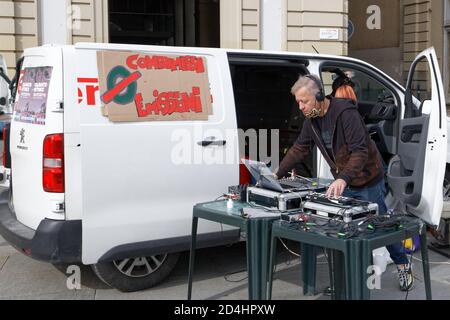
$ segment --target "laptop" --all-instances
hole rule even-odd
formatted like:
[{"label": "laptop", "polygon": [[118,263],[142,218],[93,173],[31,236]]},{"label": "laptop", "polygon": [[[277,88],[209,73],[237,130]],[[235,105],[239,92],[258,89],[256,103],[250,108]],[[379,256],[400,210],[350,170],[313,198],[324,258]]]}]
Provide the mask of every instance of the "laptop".
[{"label": "laptop", "polygon": [[253,177],[258,183],[261,188],[267,189],[279,192],[315,190],[316,191],[325,190],[326,185],[319,183],[318,179],[301,178],[289,179],[283,179],[277,180],[274,175],[270,169],[264,162],[254,161],[255,160],[242,159],[242,161],[246,166]]},{"label": "laptop", "polygon": [[281,192],[285,191],[280,184],[274,176],[274,175],[264,162],[254,161],[255,160],[242,159],[242,161],[245,165],[254,179],[256,180],[258,185],[263,188]]}]

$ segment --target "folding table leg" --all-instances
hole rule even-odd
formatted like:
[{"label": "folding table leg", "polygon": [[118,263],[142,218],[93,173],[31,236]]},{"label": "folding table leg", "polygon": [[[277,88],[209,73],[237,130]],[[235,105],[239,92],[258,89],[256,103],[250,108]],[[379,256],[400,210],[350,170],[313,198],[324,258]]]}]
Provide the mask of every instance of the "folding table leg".
[{"label": "folding table leg", "polygon": [[272,296],[272,292],[273,272],[274,266],[276,262],[277,242],[277,237],[276,237],[272,234],[271,240],[270,255],[269,269],[268,280],[268,286],[267,291],[268,289],[267,296],[268,300],[271,300]]},{"label": "folding table leg", "polygon": [[427,242],[427,237],[425,227],[424,230],[420,236],[421,250],[423,268],[424,284],[425,282],[426,297],[427,301],[432,299],[431,285],[430,272],[428,255]]},{"label": "folding table leg", "polygon": [[302,273],[303,283],[303,295],[315,295],[316,273],[316,259],[317,261],[316,252],[316,247],[312,245],[302,243],[300,244],[301,254]]},{"label": "folding table leg", "polygon": [[194,263],[196,246],[197,231],[198,221],[198,217],[193,217],[192,222],[191,244],[190,255],[189,263],[188,284],[188,300],[191,300],[192,288],[192,280],[194,267]]}]

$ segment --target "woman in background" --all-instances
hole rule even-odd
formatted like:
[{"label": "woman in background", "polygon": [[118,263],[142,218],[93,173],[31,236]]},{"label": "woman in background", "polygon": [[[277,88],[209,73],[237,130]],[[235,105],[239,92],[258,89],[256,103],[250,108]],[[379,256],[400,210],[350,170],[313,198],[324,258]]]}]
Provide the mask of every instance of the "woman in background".
[{"label": "woman in background", "polygon": [[357,101],[357,98],[354,89],[355,85],[353,81],[346,75],[342,73],[333,81],[332,86],[332,90],[333,90],[331,94],[333,97],[340,98],[348,99],[352,100],[356,105]]}]

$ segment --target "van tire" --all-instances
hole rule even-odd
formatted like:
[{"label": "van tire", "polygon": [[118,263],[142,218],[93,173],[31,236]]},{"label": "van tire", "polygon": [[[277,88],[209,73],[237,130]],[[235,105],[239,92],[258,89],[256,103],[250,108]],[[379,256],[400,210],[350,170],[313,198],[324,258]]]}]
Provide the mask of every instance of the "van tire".
[{"label": "van tire", "polygon": [[[91,267],[98,278],[106,284],[123,292],[134,292],[150,288],[155,286],[167,278],[174,268],[179,258],[180,254],[178,253],[171,253],[145,257],[133,258],[113,261],[111,262],[100,262],[92,265]],[[152,265],[156,260],[161,264],[150,273],[144,267],[144,273],[139,275],[137,274],[128,275],[123,272],[124,267],[136,263],[142,266],[144,259]]]}]

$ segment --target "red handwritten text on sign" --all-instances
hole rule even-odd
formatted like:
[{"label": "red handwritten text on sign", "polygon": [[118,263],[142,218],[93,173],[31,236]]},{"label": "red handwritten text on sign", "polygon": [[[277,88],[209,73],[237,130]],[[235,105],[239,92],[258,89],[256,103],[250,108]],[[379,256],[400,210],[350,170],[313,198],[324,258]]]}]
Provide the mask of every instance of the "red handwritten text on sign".
[{"label": "red handwritten text on sign", "polygon": [[143,98],[141,93],[138,93],[135,97],[135,101],[138,117],[145,117],[149,115],[170,115],[175,112],[179,113],[194,112],[198,113],[202,112],[202,108],[200,94],[200,87],[192,87],[192,92],[181,92],[177,91],[160,93],[156,90],[154,90],[153,94],[155,101],[143,104]]},{"label": "red handwritten text on sign", "polygon": [[197,73],[204,73],[205,69],[203,63],[203,59],[198,57],[192,56],[181,56],[176,58],[172,58],[164,56],[148,56],[150,55],[140,56],[139,54],[135,54],[128,57],[126,61],[127,66],[132,70],[143,69],[153,69],[157,70],[166,69],[173,71],[194,71]]}]

